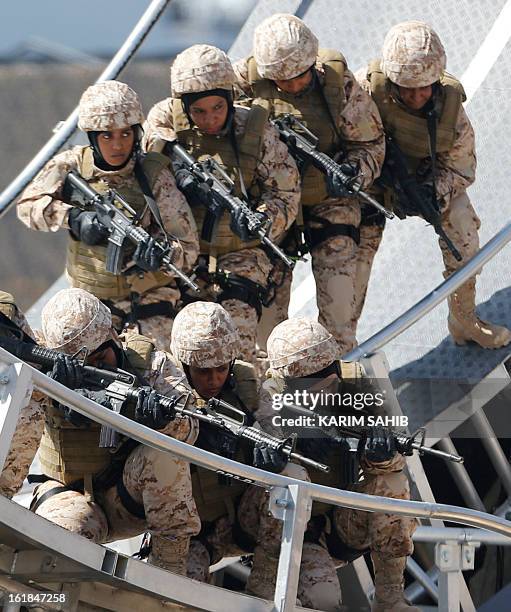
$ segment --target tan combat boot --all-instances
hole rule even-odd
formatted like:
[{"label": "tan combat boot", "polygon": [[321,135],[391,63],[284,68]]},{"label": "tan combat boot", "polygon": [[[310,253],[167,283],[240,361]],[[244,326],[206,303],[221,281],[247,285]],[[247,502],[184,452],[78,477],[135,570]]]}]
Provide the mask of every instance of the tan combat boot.
[{"label": "tan combat boot", "polygon": [[174,573],[187,576],[187,561],[190,543],[190,537],[173,540],[158,536],[153,535],[151,541],[151,551],[148,558],[148,563]]},{"label": "tan combat boot", "polygon": [[454,292],[449,298],[449,311],[448,326],[450,334],[457,345],[464,345],[469,341],[473,341],[483,348],[496,349],[507,345],[511,340],[511,331],[505,327],[487,322],[480,319],[475,312],[475,278],[471,278]]},{"label": "tan combat boot", "polygon": [[404,582],[403,576],[407,557],[390,558],[392,559],[384,558],[378,553],[372,552],[371,555],[375,576],[375,598],[372,605],[371,612],[420,612],[419,608],[413,606],[406,601],[403,590]]}]

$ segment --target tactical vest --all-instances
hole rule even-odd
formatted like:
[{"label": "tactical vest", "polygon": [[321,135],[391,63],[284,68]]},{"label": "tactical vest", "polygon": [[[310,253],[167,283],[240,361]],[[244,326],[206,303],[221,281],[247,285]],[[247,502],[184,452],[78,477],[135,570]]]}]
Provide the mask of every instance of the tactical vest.
[{"label": "tactical vest", "polygon": [[[430,156],[430,142],[426,118],[412,113],[401,104],[394,101],[391,95],[392,82],[382,73],[379,60],[375,60],[369,65],[367,77],[371,87],[371,94],[379,110],[386,133],[393,137],[405,156],[411,171],[415,171],[421,160]],[[460,82],[452,76],[444,72],[440,80],[441,108],[437,125],[436,144],[437,153],[448,152],[453,146],[456,139],[456,124],[461,106],[466,98],[463,88]]]},{"label": "tactical vest", "polygon": [[[173,125],[178,141],[192,156],[201,161],[207,157],[213,157],[223,168],[235,183],[235,195],[243,197],[240,183],[239,170],[241,171],[245,187],[249,195],[256,197],[254,181],[256,168],[262,157],[262,151],[264,132],[269,116],[267,109],[255,103],[249,111],[243,134],[237,137],[240,167],[238,171],[238,164],[229,135],[216,136],[203,133],[192,127],[179,99],[174,99],[171,103],[172,107]],[[224,211],[216,222],[210,243],[202,239],[202,232],[207,210],[203,204],[197,205],[192,204],[192,209],[199,233],[201,254],[223,254],[257,246],[261,243],[257,240],[244,242],[230,230],[230,214]],[[241,111],[236,109],[236,114]]]},{"label": "tactical vest", "polygon": [[[192,480],[193,496],[202,522],[211,522],[227,514],[233,514],[236,501],[246,489],[247,484],[240,480],[232,479],[230,485],[220,485],[217,474],[213,471],[192,464]],[[258,397],[257,388],[257,377],[253,366],[245,362],[236,361],[233,371],[236,387],[232,390],[223,390],[219,397],[242,410],[248,409],[248,413],[253,413],[257,408]],[[251,463],[251,444],[239,444],[235,459],[242,463]],[[244,407],[240,401],[241,397]]]},{"label": "tactical vest", "polygon": [[[292,114],[310,130],[318,139],[318,150],[327,154],[332,155],[338,151],[341,145],[333,125],[331,117],[337,121],[345,104],[344,83],[344,73],[347,65],[344,57],[340,52],[330,49],[319,49],[318,60],[322,65],[324,73],[323,93],[330,112],[325,107],[325,103],[319,91],[315,89],[302,97],[279,90],[274,81],[260,77],[255,59],[251,56],[248,61],[248,80],[252,87],[255,98],[261,98],[270,102],[273,116],[277,117],[283,114]],[[307,206],[317,204],[328,197],[325,179],[325,175],[319,170],[309,164],[302,175],[301,204]]]},{"label": "tactical vest", "polygon": [[[100,245],[90,246],[80,241],[74,239],[70,236],[68,241],[66,270],[72,286],[84,289],[102,300],[108,300],[125,298],[135,289],[132,285],[140,281],[137,276],[115,275],[106,271],[105,267],[107,246]],[[78,171],[87,182],[96,190],[101,193],[106,193],[109,185],[103,180],[93,176],[93,157],[92,150],[88,147],[83,147],[81,154],[81,158],[78,165]],[[142,167],[151,187],[163,168],[168,167],[169,159],[158,153],[150,152],[143,158]],[[137,184],[118,188],[119,194],[125,198],[137,213],[142,213],[146,207],[146,202],[141,187]],[[169,276],[163,272],[158,271],[151,274],[150,282],[144,284],[145,289],[160,287],[169,284]],[[126,255],[135,249],[126,246]]]},{"label": "tactical vest", "polygon": [[[332,447],[326,464],[330,466],[330,470],[327,474],[311,468],[309,471],[309,476],[314,483],[334,488],[338,488],[341,481],[341,470],[342,463],[345,459],[343,450],[339,445]],[[348,362],[340,361],[342,384],[341,391],[344,393],[350,392],[354,393],[361,391],[363,382],[365,375],[362,367],[359,362]],[[313,502],[312,515],[318,515],[327,511],[330,506],[321,502]],[[284,379],[274,378],[273,392],[282,394],[286,392],[285,382]]]},{"label": "tactical vest", "polygon": [[[43,473],[51,478],[67,485],[88,475],[96,475],[109,466],[112,454],[110,449],[99,447],[101,425],[93,420],[87,428],[78,428],[64,418],[63,411],[52,403],[46,411],[46,421],[39,451],[40,462]],[[156,349],[150,340],[143,336],[134,333],[130,333],[123,337],[123,347],[127,360],[137,375],[142,376],[151,367],[151,353]]]}]

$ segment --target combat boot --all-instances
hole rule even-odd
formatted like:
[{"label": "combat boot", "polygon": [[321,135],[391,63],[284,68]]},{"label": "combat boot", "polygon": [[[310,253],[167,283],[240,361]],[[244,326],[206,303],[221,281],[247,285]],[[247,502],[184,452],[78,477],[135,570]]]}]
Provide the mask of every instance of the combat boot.
[{"label": "combat boot", "polygon": [[148,563],[174,573],[187,576],[187,561],[190,544],[190,538],[188,537],[173,540],[160,536],[153,535],[151,539],[151,551],[148,558]]},{"label": "combat boot", "polygon": [[403,576],[407,557],[401,557],[388,559],[383,557],[378,553],[372,552],[371,557],[373,564],[375,579],[375,597],[372,605],[371,612],[420,612],[419,608],[413,606],[406,601],[403,590],[404,584],[404,580]]},{"label": "combat boot", "polygon": [[448,329],[456,345],[464,345],[471,340],[483,348],[496,349],[507,345],[511,340],[511,331],[505,327],[487,322],[479,318],[475,311],[475,278],[471,278],[449,296],[449,308]]}]

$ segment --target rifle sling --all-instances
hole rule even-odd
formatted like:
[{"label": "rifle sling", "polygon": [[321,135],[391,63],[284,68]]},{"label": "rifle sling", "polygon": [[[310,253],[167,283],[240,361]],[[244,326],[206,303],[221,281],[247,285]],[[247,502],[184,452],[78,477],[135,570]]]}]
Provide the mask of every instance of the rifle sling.
[{"label": "rifle sling", "polygon": [[159,227],[162,231],[166,241],[168,244],[168,233],[164,225],[161,215],[150,186],[146,175],[138,158],[134,167],[134,173],[144,196],[144,198],[151,213]]}]

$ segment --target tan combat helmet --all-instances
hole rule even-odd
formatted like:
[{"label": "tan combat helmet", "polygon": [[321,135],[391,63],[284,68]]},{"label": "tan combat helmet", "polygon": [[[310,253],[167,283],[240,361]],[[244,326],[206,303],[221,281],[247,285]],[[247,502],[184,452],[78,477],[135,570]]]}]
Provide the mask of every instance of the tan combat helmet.
[{"label": "tan combat helmet", "polygon": [[254,58],[257,64],[258,71],[261,77],[272,80],[287,80],[297,77],[315,64],[318,52],[318,39],[302,20],[290,14],[276,13],[259,24],[254,31],[253,48]]},{"label": "tan combat helmet", "polygon": [[112,320],[110,311],[99,299],[83,289],[72,288],[62,290],[52,297],[44,307],[41,314],[42,328],[46,346],[70,354],[74,354],[85,346],[89,352],[93,352],[106,341],[115,337],[112,327]]},{"label": "tan combat helmet", "polygon": [[171,353],[183,364],[200,368],[207,368],[218,367],[229,363],[238,357],[240,350],[240,338],[236,327],[229,313],[220,305],[216,303],[198,301],[188,305],[177,314],[172,328],[171,339]]},{"label": "tan combat helmet", "polygon": [[418,21],[406,21],[398,24],[391,28],[387,34],[383,46],[381,68],[386,77],[396,84],[407,88],[425,87],[438,81],[444,72],[446,64],[446,57],[444,48],[437,34],[428,24]]},{"label": "tan combat helmet", "polygon": [[178,55],[171,66],[171,88],[173,98],[179,98],[185,94],[203,92],[218,89],[223,89],[231,91],[236,80],[235,74],[231,63],[225,52],[211,45],[199,44],[190,47]]},{"label": "tan combat helmet", "polygon": [[135,91],[122,82],[110,80],[94,84],[85,90],[79,102],[79,112],[78,127],[84,131],[108,131],[127,128],[144,122],[144,116],[139,98]]},{"label": "tan combat helmet", "polygon": [[272,331],[267,342],[267,349],[270,368],[277,375],[286,378],[295,378],[307,376],[320,371],[339,359],[339,346],[331,334],[318,322],[302,317],[287,319],[276,326]]}]

